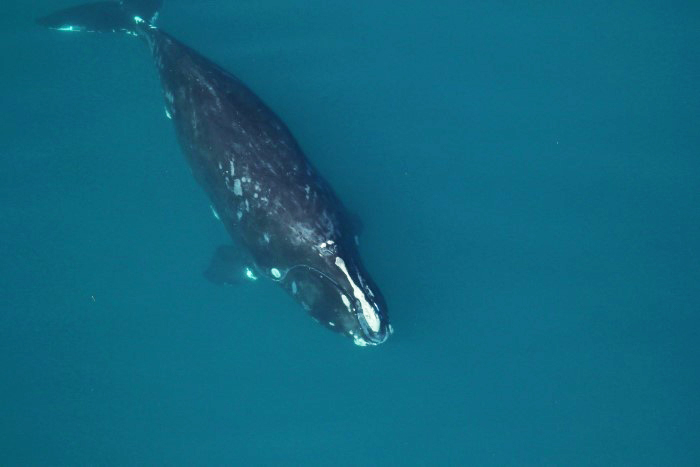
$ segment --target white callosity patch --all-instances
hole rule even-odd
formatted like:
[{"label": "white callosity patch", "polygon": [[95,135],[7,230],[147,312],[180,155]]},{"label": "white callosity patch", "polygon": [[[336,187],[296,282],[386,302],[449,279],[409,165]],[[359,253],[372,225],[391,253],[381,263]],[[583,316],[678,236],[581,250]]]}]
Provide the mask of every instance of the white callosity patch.
[{"label": "white callosity patch", "polygon": [[150,19],[150,23],[146,23],[140,16],[135,16],[134,15],[133,20],[135,24],[142,24],[144,23],[148,25],[149,29],[158,29],[152,24],[151,23],[154,22],[157,18],[158,13],[156,11],[156,14]]},{"label": "white callosity patch", "polygon": [[241,182],[239,179],[235,179],[234,181],[234,185],[233,190],[234,194],[238,196],[242,196],[242,191]]},{"label": "white callosity patch", "polygon": [[380,328],[380,320],[372,306],[368,303],[362,290],[355,284],[347,270],[344,260],[340,257],[336,257],[335,262],[336,266],[338,266],[345,275],[353,289],[354,297],[360,302],[364,318],[369,326],[374,332],[378,332]]},{"label": "white callosity patch", "polygon": [[352,335],[353,337],[353,341],[355,345],[363,347],[368,345],[368,343],[363,339],[356,335]]},{"label": "white callosity patch", "polygon": [[270,271],[274,278],[279,279],[281,276],[281,272],[276,268],[271,268],[271,271]]},{"label": "white callosity patch", "polygon": [[341,294],[341,298],[345,306],[349,309],[351,304],[348,298],[345,294]]},{"label": "white callosity patch", "polygon": [[293,281],[291,285],[291,289],[293,294],[296,294],[298,290],[297,287],[297,285],[295,281]]}]

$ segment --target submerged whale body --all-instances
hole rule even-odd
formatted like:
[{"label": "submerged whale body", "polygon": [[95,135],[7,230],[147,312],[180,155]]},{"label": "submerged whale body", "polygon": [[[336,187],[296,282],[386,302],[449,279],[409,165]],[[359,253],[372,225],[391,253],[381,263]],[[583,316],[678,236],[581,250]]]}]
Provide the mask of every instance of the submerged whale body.
[{"label": "submerged whale body", "polygon": [[142,38],[148,44],[160,76],[167,115],[173,122],[179,142],[197,181],[209,195],[215,216],[223,223],[234,243],[217,249],[205,276],[216,283],[233,283],[244,277],[255,279],[260,277],[275,281],[306,309],[308,313],[326,327],[350,338],[357,345],[376,345],[385,341],[392,332],[384,299],[362,265],[356,245],[358,223],[348,213],[329,185],[310,164],[284,123],[252,92],[234,76],[154,25],[162,0],[123,1],[119,2],[98,2],[65,9],[39,19],[38,23],[49,28],[64,31],[122,32]]}]

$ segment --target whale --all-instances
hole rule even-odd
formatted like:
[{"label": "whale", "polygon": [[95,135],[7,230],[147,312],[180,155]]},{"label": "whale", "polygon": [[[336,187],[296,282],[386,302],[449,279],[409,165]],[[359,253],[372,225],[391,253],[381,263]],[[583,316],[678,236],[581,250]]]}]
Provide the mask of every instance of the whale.
[{"label": "whale", "polygon": [[120,33],[141,39],[150,51],[160,79],[166,115],[172,122],[177,140],[196,181],[207,194],[214,214],[227,231],[231,243],[217,246],[204,276],[214,283],[230,285],[258,280],[267,280],[278,284],[316,321],[326,328],[348,338],[357,346],[372,346],[384,343],[393,331],[384,297],[361,261],[358,247],[361,224],[357,215],[346,208],[330,185],[306,157],[299,144],[283,121],[246,85],[234,75],[161,29],[157,22],[163,0],[124,0],[97,2],[68,7],[37,19],[39,25],[62,32]]}]

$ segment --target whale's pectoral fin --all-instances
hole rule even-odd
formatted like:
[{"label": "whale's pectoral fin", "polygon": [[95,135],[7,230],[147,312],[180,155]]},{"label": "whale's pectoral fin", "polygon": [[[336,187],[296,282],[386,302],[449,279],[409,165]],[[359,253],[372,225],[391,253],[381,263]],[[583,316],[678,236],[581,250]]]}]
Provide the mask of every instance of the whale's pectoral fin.
[{"label": "whale's pectoral fin", "polygon": [[37,19],[37,23],[48,28],[66,31],[107,32],[127,31],[127,19],[119,3],[114,2],[99,2],[82,5],[61,10],[44,17]]},{"label": "whale's pectoral fin", "polygon": [[257,277],[250,266],[251,262],[249,257],[239,249],[228,245],[218,246],[211,260],[209,267],[204,271],[203,275],[211,282],[218,285],[234,285],[239,284],[247,280],[256,280]]}]

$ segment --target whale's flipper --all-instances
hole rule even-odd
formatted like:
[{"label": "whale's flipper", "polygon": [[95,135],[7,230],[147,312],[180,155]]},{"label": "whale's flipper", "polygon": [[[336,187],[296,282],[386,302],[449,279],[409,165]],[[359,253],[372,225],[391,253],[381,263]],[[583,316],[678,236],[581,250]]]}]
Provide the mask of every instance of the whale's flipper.
[{"label": "whale's flipper", "polygon": [[131,34],[135,34],[134,21],[136,16],[150,23],[154,22],[162,5],[163,0],[123,0],[121,1],[105,1],[85,4],[60,10],[44,17],[37,19],[37,23],[48,28],[63,31],[100,32],[123,32]]},{"label": "whale's flipper", "polygon": [[213,283],[219,285],[235,285],[243,282],[246,280],[257,280],[255,274],[250,266],[251,262],[250,257],[240,249],[227,245],[218,247],[212,258],[209,266],[204,272],[204,276]]}]

